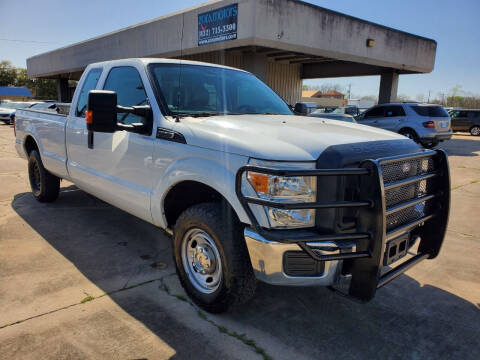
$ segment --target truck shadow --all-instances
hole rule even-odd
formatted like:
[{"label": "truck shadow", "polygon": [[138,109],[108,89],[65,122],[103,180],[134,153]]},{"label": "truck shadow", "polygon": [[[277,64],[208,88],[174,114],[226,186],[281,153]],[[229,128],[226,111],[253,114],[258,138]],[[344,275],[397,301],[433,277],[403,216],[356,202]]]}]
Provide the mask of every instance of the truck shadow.
[{"label": "truck shadow", "polygon": [[[335,294],[324,288],[295,288],[275,287],[259,283],[255,299],[229,313],[214,318],[220,321],[232,322],[250,337],[252,332],[268,334],[267,340],[255,339],[257,345],[269,351],[269,337],[311,358],[479,358],[478,336],[480,332],[480,314],[479,307],[451,293],[430,285],[421,286],[416,280],[404,274],[380,291],[371,303],[359,304]],[[73,186],[63,187],[59,198],[55,204],[38,204],[29,193],[18,194],[12,202],[12,208],[55,249],[67,259],[90,281],[107,293],[114,292],[110,296],[121,308],[146,326],[156,335],[175,349],[177,358],[191,357],[200,358],[211,357],[208,342],[199,332],[192,332],[196,321],[203,321],[197,316],[192,316],[192,323],[187,327],[166,310],[166,305],[153,295],[140,290],[135,293],[135,297],[123,296],[116,290],[159,277],[165,264],[169,273],[174,272],[171,250],[171,239],[159,229],[89,195]],[[203,347],[205,352],[200,354],[193,352]],[[189,333],[193,336],[189,338],[187,347],[185,340]],[[169,296],[170,302],[181,301]]]},{"label": "truck shadow", "polygon": [[437,148],[445,149],[449,156],[479,156],[480,152],[480,140],[477,136],[476,139],[472,135],[472,140],[468,139],[459,138],[454,136],[452,139],[445,142],[442,142],[439,146],[438,144]]}]

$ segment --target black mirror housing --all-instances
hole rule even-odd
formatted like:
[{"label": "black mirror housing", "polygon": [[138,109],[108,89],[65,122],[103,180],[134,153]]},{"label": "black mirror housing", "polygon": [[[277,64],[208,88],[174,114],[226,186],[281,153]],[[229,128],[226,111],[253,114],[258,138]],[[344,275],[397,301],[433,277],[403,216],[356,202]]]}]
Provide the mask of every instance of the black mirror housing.
[{"label": "black mirror housing", "polygon": [[88,95],[88,105],[86,123],[87,121],[87,130],[95,132],[114,133],[117,128],[117,93],[113,91],[99,90],[91,90]]},{"label": "black mirror housing", "polygon": [[316,110],[317,106],[317,104],[312,102],[299,102],[297,103],[296,103],[294,108],[294,112],[299,115],[305,115],[305,116]]}]

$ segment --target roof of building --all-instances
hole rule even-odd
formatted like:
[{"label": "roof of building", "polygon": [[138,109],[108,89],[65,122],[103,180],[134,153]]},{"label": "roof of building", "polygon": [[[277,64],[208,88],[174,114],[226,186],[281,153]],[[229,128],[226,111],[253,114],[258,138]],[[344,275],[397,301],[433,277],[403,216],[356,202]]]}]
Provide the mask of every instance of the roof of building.
[{"label": "roof of building", "polygon": [[329,90],[325,92],[323,92],[319,90],[303,90],[302,93],[302,97],[342,97],[345,95],[335,90]]},{"label": "roof of building", "polygon": [[320,91],[318,90],[303,90],[302,93],[302,97],[315,97],[315,95],[319,95]]},{"label": "roof of building", "polygon": [[[246,59],[254,56],[262,61],[271,61],[275,63],[301,65],[301,79],[378,75],[395,69],[399,74],[414,73],[427,73],[433,70],[437,45],[435,41],[376,24],[299,1],[287,0],[268,1],[246,0],[215,0],[77,43],[31,57],[27,61],[28,76],[32,78],[53,78],[79,79],[83,71],[90,63],[124,58],[153,57],[181,58],[197,56],[200,61],[207,54],[223,54],[219,59],[207,62],[226,63],[225,57],[242,56]],[[206,40],[201,32],[201,15],[220,10],[228,6],[239,6],[233,21],[236,25],[234,32],[225,39],[212,36]],[[375,39],[375,46],[367,48],[366,39]],[[282,21],[287,16],[290,21]]]},{"label": "roof of building", "polygon": [[28,97],[32,97],[32,93],[27,88],[21,87],[15,87],[8,86],[4,87],[0,87],[0,96],[9,96]]},{"label": "roof of building", "polygon": [[342,97],[345,95],[335,90],[329,90],[325,92],[320,93],[322,94],[320,95],[326,97],[331,96],[342,96]]}]

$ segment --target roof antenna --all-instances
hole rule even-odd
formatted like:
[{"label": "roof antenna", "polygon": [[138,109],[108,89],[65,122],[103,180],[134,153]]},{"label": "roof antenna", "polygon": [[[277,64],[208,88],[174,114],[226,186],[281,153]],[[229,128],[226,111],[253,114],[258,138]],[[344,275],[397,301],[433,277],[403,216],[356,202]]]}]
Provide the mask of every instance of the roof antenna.
[{"label": "roof antenna", "polygon": [[183,45],[184,25],[184,13],[182,13],[182,19],[181,40],[180,53],[179,74],[179,79],[178,81],[179,85],[177,93],[177,113],[175,118],[175,122],[180,122],[179,112],[178,111],[180,104],[181,83],[182,64],[183,54]]}]

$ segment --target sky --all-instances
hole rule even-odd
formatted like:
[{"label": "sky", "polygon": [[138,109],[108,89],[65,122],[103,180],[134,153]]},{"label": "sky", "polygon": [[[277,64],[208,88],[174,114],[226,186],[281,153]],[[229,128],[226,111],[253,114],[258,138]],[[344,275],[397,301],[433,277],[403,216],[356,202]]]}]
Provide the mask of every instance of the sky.
[{"label": "sky", "polygon": [[[416,75],[400,75],[398,94],[414,98],[421,94],[427,98],[429,91],[433,99],[439,93],[447,93],[459,84],[464,92],[480,95],[480,30],[478,25],[480,10],[480,0],[404,0],[400,2],[392,0],[370,0],[366,1],[350,0],[310,0],[311,3],[363,19],[436,40],[437,50],[435,67],[432,73]],[[26,58],[81,41],[199,4],[205,1],[181,0],[134,0],[84,0],[80,1],[58,0],[0,0],[0,60],[10,60],[15,66],[26,67]],[[378,95],[379,76],[361,77],[311,80],[305,81],[306,85],[338,84],[346,88],[350,84],[353,96]]]}]

